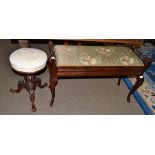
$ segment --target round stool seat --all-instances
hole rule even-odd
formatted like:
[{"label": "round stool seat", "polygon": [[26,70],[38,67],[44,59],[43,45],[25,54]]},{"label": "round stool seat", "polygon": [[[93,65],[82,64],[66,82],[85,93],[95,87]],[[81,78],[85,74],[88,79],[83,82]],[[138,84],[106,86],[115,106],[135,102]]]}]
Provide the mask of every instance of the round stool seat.
[{"label": "round stool seat", "polygon": [[9,59],[11,64],[12,68],[16,70],[16,71],[28,73],[33,73],[38,71],[42,69],[46,66],[47,58],[47,56],[45,52],[41,50],[33,48],[22,48],[20,49],[19,49],[15,51],[11,54]]}]

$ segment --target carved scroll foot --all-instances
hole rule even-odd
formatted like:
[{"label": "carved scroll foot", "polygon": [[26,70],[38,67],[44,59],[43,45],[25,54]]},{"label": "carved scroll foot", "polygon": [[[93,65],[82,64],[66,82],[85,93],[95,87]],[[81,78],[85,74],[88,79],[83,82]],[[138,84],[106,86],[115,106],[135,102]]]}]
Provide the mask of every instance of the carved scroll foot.
[{"label": "carved scroll foot", "polygon": [[144,81],[144,77],[143,76],[139,76],[138,78],[137,76],[137,81],[136,82],[130,91],[127,97],[127,100],[130,104],[130,97],[134,92],[135,91],[142,85]]},{"label": "carved scroll foot", "polygon": [[42,89],[46,87],[47,87],[47,83],[44,83],[42,86],[41,81],[41,79],[40,78],[36,78],[36,83],[38,87]]},{"label": "carved scroll foot", "polygon": [[15,89],[10,89],[10,92],[13,93],[18,93],[22,90],[23,90],[24,87],[25,89],[25,82],[23,81],[19,81],[18,84],[16,91]]}]

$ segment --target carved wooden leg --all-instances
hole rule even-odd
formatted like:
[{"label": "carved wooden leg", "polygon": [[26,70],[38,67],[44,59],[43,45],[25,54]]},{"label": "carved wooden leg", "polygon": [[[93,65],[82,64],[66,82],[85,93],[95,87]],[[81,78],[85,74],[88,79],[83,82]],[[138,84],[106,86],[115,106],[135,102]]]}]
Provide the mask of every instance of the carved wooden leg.
[{"label": "carved wooden leg", "polygon": [[137,82],[136,80],[135,84],[130,91],[127,97],[127,100],[130,104],[130,97],[134,92],[136,90],[142,85],[144,81],[144,77],[142,76],[138,76],[137,78]]},{"label": "carved wooden leg", "polygon": [[[55,88],[58,82],[58,78],[56,74],[54,73],[56,72],[50,72],[50,79],[49,83],[50,83],[49,87],[51,92],[52,98],[50,103],[50,107],[52,107],[54,102],[55,96]],[[49,69],[51,69],[51,66],[49,66]],[[52,74],[51,75],[51,73],[52,73]]]},{"label": "carved wooden leg", "polygon": [[117,85],[120,86],[121,78],[119,78],[118,81]]},{"label": "carved wooden leg", "polygon": [[35,100],[35,95],[34,91],[36,90],[36,77],[33,75],[25,75],[24,77],[25,81],[26,89],[30,96],[30,100],[32,104],[32,112],[35,112],[36,111],[35,102],[34,104]]},{"label": "carved wooden leg", "polygon": [[30,91],[30,98],[32,105],[32,112],[35,112],[36,111],[35,102],[34,104],[35,99],[35,95],[34,91]]},{"label": "carved wooden leg", "polygon": [[40,78],[36,78],[36,83],[39,88],[44,89],[42,88],[47,87],[47,83],[44,83],[42,86],[41,81],[41,79]]},{"label": "carved wooden leg", "polygon": [[52,98],[50,104],[50,106],[52,106],[54,102],[55,96],[55,88],[57,84],[58,80],[58,75],[57,77],[58,69],[56,65],[56,63],[55,52],[53,46],[53,44],[50,40],[49,45],[49,49],[51,53],[51,57],[49,58],[47,63],[48,65],[50,77],[49,84],[50,84],[49,87],[51,92]]},{"label": "carved wooden leg", "polygon": [[35,92],[37,85],[39,88],[43,88],[47,86],[47,83],[46,83],[42,85],[41,84],[41,79],[40,78],[36,78],[36,76],[34,75],[25,75],[24,80],[25,78],[25,83],[26,87],[25,87],[30,96],[30,98],[32,105],[32,112],[35,112],[36,111],[35,102],[34,104],[35,100]]},{"label": "carved wooden leg", "polygon": [[56,83],[51,83],[49,86],[49,87],[51,91],[52,99],[50,103],[50,106],[54,106],[53,105],[55,97],[55,91]]},{"label": "carved wooden leg", "polygon": [[13,93],[18,93],[22,90],[23,90],[24,87],[25,89],[25,82],[23,81],[19,81],[18,84],[18,86],[16,90],[14,89],[10,89],[10,92]]}]

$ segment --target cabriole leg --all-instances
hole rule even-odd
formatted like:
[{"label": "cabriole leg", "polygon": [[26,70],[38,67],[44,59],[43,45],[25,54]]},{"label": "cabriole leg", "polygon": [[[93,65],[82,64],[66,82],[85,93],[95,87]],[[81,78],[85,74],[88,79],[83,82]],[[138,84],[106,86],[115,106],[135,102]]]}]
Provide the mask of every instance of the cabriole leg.
[{"label": "cabriole leg", "polygon": [[137,80],[132,88],[129,93],[127,97],[127,100],[130,104],[130,97],[134,92],[135,91],[142,85],[144,81],[144,77],[141,75],[142,76],[138,76],[137,79]]},{"label": "cabriole leg", "polygon": [[54,101],[55,97],[55,92],[56,82],[54,82],[50,84],[49,87],[51,91],[52,99],[51,98],[50,106],[53,106]]}]

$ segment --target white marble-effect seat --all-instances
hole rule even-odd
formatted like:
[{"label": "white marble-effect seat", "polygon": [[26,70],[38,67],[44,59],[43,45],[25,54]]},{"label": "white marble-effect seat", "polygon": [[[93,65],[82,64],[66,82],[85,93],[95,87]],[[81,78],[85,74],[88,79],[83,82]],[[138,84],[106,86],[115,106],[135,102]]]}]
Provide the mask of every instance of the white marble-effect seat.
[{"label": "white marble-effect seat", "polygon": [[29,73],[33,73],[38,71],[42,69],[46,66],[47,58],[47,56],[45,52],[41,50],[33,48],[21,48],[15,51],[11,54],[9,59],[12,67],[15,70],[21,72]]}]

